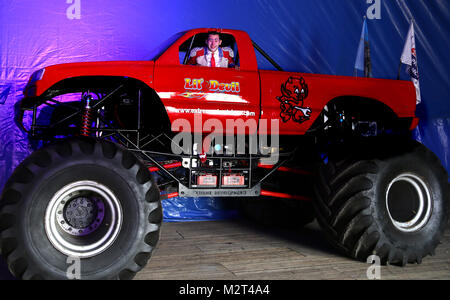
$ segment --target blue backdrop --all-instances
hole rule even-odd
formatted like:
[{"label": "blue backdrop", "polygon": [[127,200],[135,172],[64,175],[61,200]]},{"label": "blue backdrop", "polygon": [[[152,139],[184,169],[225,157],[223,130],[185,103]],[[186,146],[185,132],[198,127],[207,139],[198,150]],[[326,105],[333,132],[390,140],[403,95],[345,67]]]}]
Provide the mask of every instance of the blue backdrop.
[{"label": "blue backdrop", "polygon": [[[411,18],[415,19],[416,41],[422,100],[417,112],[421,120],[418,128],[415,132],[416,138],[427,146],[438,155],[446,169],[450,171],[449,138],[450,128],[449,75],[450,59],[448,53],[450,46],[450,2],[446,0],[282,0],[252,0],[204,1],[200,0],[176,1],[136,0],[132,1],[112,0],[0,0],[0,190],[14,169],[30,152],[26,134],[16,127],[13,121],[14,105],[22,96],[22,91],[30,75],[33,71],[48,65],[67,62],[113,60],[142,60],[147,58],[153,49],[174,33],[195,27],[218,27],[244,30],[286,70],[337,75],[352,75],[364,15],[367,17],[373,72],[373,77],[396,79],[401,54]],[[165,221],[216,219],[231,216],[221,202],[211,199],[176,199],[164,200]],[[271,69],[264,60],[259,60],[259,68]],[[406,73],[401,72],[401,79],[410,79]]]}]

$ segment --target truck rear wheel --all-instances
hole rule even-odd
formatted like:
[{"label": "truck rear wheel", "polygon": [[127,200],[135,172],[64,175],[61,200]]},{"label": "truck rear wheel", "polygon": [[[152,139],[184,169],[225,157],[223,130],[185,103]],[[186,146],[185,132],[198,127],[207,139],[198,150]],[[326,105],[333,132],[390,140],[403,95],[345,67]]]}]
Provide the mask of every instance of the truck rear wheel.
[{"label": "truck rear wheel", "polygon": [[33,153],[17,167],[6,185],[0,201],[0,227],[1,253],[6,259],[13,276],[24,279],[130,279],[145,266],[157,244],[162,218],[162,209],[159,197],[159,191],[150,174],[143,164],[131,153],[117,144],[89,139],[72,139],[47,146]]},{"label": "truck rear wheel", "polygon": [[315,204],[318,221],[332,244],[349,256],[365,261],[370,255],[378,255],[382,263],[404,265],[408,263],[420,263],[423,257],[433,253],[447,225],[449,214],[449,191],[446,172],[435,155],[420,143],[413,141],[400,141],[375,139],[363,145],[341,145],[329,151],[328,162],[320,167],[319,178],[315,188],[317,199]]}]

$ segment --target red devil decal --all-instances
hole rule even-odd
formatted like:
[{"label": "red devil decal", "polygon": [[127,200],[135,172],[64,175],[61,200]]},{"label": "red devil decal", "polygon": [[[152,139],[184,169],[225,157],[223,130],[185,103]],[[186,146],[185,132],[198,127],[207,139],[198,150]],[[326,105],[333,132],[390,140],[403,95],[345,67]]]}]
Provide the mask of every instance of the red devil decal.
[{"label": "red devil decal", "polygon": [[304,107],[304,100],[308,95],[308,86],[305,81],[302,77],[290,77],[287,81],[281,85],[281,90],[282,96],[276,97],[280,104],[281,111],[280,116],[284,123],[292,119],[295,122],[302,123],[310,119],[311,108],[307,107]]}]

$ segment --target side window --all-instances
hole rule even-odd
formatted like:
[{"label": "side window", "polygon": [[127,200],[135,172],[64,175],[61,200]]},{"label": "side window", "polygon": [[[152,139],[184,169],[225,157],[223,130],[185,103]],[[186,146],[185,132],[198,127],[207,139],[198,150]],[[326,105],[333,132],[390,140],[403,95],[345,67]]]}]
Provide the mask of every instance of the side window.
[{"label": "side window", "polygon": [[[201,33],[193,36],[180,45],[179,50],[179,58],[180,64],[198,65],[203,66],[206,61],[201,58],[198,60],[190,56],[190,55],[194,53],[200,56],[204,54],[207,48],[206,41],[208,37],[208,33]],[[239,67],[240,64],[239,59],[239,54],[237,44],[235,38],[230,34],[221,34],[221,38],[222,42],[220,46],[222,49],[222,54],[221,59],[225,58],[229,61],[228,67]],[[228,64],[224,63],[223,65],[224,67]]]},{"label": "side window", "polygon": [[283,71],[283,70],[266,52],[259,46],[253,41],[252,41],[254,48],[257,60],[258,68],[262,70],[276,70]]}]

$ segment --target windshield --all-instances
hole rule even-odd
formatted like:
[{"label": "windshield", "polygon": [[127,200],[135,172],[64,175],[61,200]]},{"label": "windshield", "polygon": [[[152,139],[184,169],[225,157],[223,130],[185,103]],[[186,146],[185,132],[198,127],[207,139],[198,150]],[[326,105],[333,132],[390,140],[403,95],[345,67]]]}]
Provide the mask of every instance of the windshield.
[{"label": "windshield", "polygon": [[149,60],[155,60],[159,58],[170,46],[182,36],[187,32],[180,32],[175,34],[169,38],[157,47],[153,49],[150,53],[148,57]]}]

